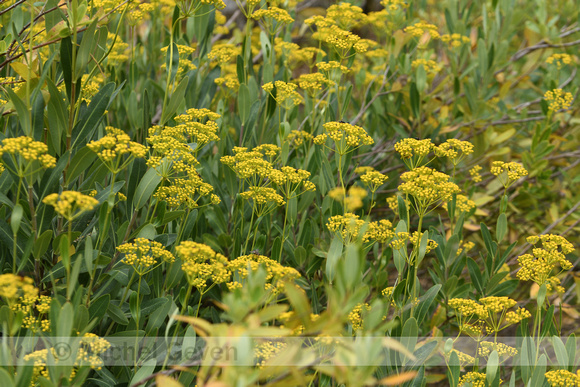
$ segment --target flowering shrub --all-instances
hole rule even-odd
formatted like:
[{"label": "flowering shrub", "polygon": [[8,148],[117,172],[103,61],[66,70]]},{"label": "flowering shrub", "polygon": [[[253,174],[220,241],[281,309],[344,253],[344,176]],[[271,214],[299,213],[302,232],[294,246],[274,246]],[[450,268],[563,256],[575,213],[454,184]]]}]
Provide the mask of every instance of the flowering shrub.
[{"label": "flowering shrub", "polygon": [[[577,117],[578,9],[576,2],[433,0],[334,2],[325,9],[309,1],[140,0],[136,1],[82,0],[35,2],[8,0],[0,4],[0,274],[1,386],[117,385],[204,386],[308,385],[335,386],[444,384],[454,386],[530,385],[575,386],[580,384],[576,338],[580,281],[578,263],[580,140]],[[235,357],[225,356],[224,347],[234,349]],[[131,348],[119,359],[119,348]]]}]

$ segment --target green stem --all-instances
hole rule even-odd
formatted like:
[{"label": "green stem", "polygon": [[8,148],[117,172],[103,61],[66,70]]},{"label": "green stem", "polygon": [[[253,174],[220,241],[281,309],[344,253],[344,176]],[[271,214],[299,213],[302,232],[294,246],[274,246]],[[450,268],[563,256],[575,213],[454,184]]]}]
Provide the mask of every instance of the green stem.
[{"label": "green stem", "polygon": [[140,302],[140,291],[142,276],[140,273],[139,277],[137,293],[137,313],[135,317],[136,328],[135,329],[135,338],[134,355],[135,353],[134,363],[135,369],[137,369],[138,351],[139,328],[140,312],[139,306]]},{"label": "green stem", "polygon": [[[253,225],[255,209],[253,205],[252,210],[252,212],[251,219],[248,231],[248,233],[251,232]],[[244,246],[244,250],[242,255],[245,255],[247,251],[248,244],[250,237],[249,239],[249,234],[248,234],[245,245]]]}]

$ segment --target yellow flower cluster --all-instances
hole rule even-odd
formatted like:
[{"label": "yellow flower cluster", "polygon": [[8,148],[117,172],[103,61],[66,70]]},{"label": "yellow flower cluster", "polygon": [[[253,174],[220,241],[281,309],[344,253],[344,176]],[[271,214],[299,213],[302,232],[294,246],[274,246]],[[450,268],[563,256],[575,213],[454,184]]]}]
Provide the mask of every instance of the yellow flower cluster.
[{"label": "yellow flower cluster", "polygon": [[376,192],[379,187],[385,183],[388,178],[389,177],[377,171],[368,171],[363,174],[360,178],[369,188],[373,193]]},{"label": "yellow flower cluster", "polygon": [[330,80],[324,75],[320,73],[313,73],[309,74],[304,74],[300,76],[297,80],[298,85],[302,89],[312,98],[319,94],[322,90],[335,85],[335,82]]},{"label": "yellow flower cluster", "polygon": [[545,62],[549,64],[554,64],[557,66],[558,70],[562,68],[565,64],[566,65],[570,64],[575,61],[573,56],[569,55],[569,54],[564,53],[562,54],[553,54],[547,58]]},{"label": "yellow flower cluster", "polygon": [[391,11],[395,11],[399,9],[400,8],[406,8],[406,4],[405,0],[381,0],[380,3],[387,9]]},{"label": "yellow flower cluster", "polygon": [[[531,313],[524,308],[518,308],[514,311],[507,310],[517,305],[516,301],[507,297],[492,297],[480,298],[479,303],[473,300],[457,298],[449,300],[449,306],[456,310],[460,329],[465,332],[473,336],[481,336],[485,331],[498,332],[509,326],[518,324],[524,319],[531,317]],[[475,318],[476,324],[468,324],[472,318]]]},{"label": "yellow flower cluster", "polygon": [[107,39],[107,50],[110,50],[107,59],[107,65],[111,67],[117,66],[129,60],[128,49],[129,45],[127,43],[123,42],[120,36],[110,32],[109,31]]},{"label": "yellow flower cluster", "polygon": [[272,35],[276,34],[276,33],[283,25],[290,24],[294,22],[294,20],[289,14],[286,10],[277,7],[271,6],[266,9],[260,9],[254,12],[251,16],[254,20],[261,20],[264,25],[266,30]]},{"label": "yellow flower cluster", "polygon": [[[282,193],[287,200],[307,191],[314,191],[316,188],[313,182],[307,180],[310,176],[310,172],[303,170],[287,166],[283,166],[280,170],[274,169],[270,170],[269,178],[277,187]],[[297,192],[299,188],[302,188],[301,192]]]},{"label": "yellow flower cluster", "polygon": [[186,110],[186,113],[175,117],[175,120],[179,125],[169,128],[165,128],[162,135],[168,135],[179,139],[188,143],[195,143],[196,145],[194,152],[199,149],[204,145],[212,141],[218,141],[219,137],[217,134],[218,126],[216,122],[221,116],[217,113],[213,112],[208,109],[193,109]]},{"label": "yellow flower cluster", "polygon": [[256,359],[256,365],[261,368],[265,367],[268,360],[274,358],[283,350],[287,347],[287,343],[284,342],[267,340],[259,343],[254,350],[254,355]]},{"label": "yellow flower cluster", "polygon": [[[424,232],[422,232],[420,237],[417,231],[415,231],[410,237],[409,239],[414,246],[418,246],[420,243],[421,239],[423,236]],[[438,247],[438,245],[436,241],[429,239],[428,240],[426,248],[426,253],[428,253]]]},{"label": "yellow flower cluster", "polygon": [[92,333],[85,333],[85,335],[81,338],[75,362],[75,366],[89,366],[93,369],[98,370],[102,369],[103,362],[99,355],[107,351],[112,345],[106,340]]},{"label": "yellow flower cluster", "polygon": [[564,92],[562,89],[558,88],[553,90],[545,92],[544,97],[545,100],[550,102],[549,109],[552,113],[560,110],[568,110],[573,102],[573,95],[569,92]]},{"label": "yellow flower cluster", "polygon": [[447,34],[441,35],[441,41],[448,43],[451,48],[457,48],[464,44],[470,43],[470,39],[468,36],[464,36],[457,33],[452,33],[454,34]]},{"label": "yellow flower cluster", "polygon": [[560,273],[553,273],[557,266],[564,270],[569,270],[574,266],[566,259],[565,255],[574,251],[574,246],[563,237],[557,235],[547,234],[539,236],[532,236],[527,238],[528,243],[535,245],[541,242],[541,247],[536,247],[532,249],[532,254],[525,254],[518,257],[518,261],[520,268],[517,274],[517,278],[523,281],[533,281],[539,285],[545,285],[549,291],[554,290],[560,293],[564,292],[563,287],[559,285],[561,280],[556,276]]},{"label": "yellow flower cluster", "polygon": [[195,174],[191,174],[186,178],[176,178],[170,186],[163,186],[158,188],[153,197],[161,201],[167,202],[168,207],[175,209],[184,206],[190,209],[200,207],[200,200],[205,197],[209,196],[209,202],[212,204],[219,204],[221,201],[219,197],[213,193],[214,187],[210,184],[203,181],[202,178]]},{"label": "yellow flower cluster", "polygon": [[289,143],[289,145],[297,148],[306,143],[309,143],[313,138],[312,134],[302,130],[292,130],[288,135],[285,140],[285,141]]},{"label": "yellow flower cluster", "polygon": [[439,172],[427,167],[417,167],[410,171],[402,174],[401,179],[405,182],[399,185],[398,189],[403,193],[413,196],[417,203],[417,211],[420,213],[424,212],[429,206],[434,205],[441,201],[447,201],[455,194],[460,192],[459,188],[455,183],[449,182],[449,176],[441,172]]},{"label": "yellow flower cluster", "polygon": [[445,356],[447,361],[449,362],[451,354],[452,353],[454,352],[457,356],[460,363],[465,365],[469,364],[473,364],[475,362],[475,358],[463,352],[459,351],[455,349],[453,349]]},{"label": "yellow flower cluster", "polygon": [[[11,305],[11,309],[17,312],[23,312],[22,326],[34,332],[42,331],[47,332],[50,330],[50,320],[47,318],[42,318],[43,315],[49,312],[52,300],[49,296],[39,295],[27,296],[23,295],[18,298],[17,302]],[[13,301],[9,302],[9,306]],[[38,313],[35,313],[35,308]]]},{"label": "yellow flower cluster", "polygon": [[[276,101],[278,105],[285,109],[290,109],[302,103],[304,98],[296,91],[297,85],[292,83],[288,83],[281,81],[275,81],[273,85],[271,81],[263,85],[262,88],[272,96]],[[273,91],[275,85],[276,90],[276,94],[274,97]]]},{"label": "yellow flower cluster", "polygon": [[326,12],[326,18],[333,21],[339,27],[344,30],[350,30],[353,28],[359,27],[367,23],[367,15],[364,14],[363,9],[359,7],[346,2],[342,2],[338,4],[331,5]]},{"label": "yellow flower cluster", "polygon": [[503,186],[507,189],[511,184],[520,178],[524,176],[528,175],[528,171],[520,164],[515,162],[511,162],[507,163],[500,161],[495,161],[492,163],[491,172],[492,174],[498,177]]},{"label": "yellow flower cluster", "polygon": [[[479,372],[469,372],[460,378],[459,382],[458,387],[484,387],[487,385],[486,380],[486,374]],[[500,384],[504,383],[500,378]]]},{"label": "yellow flower cluster", "polygon": [[319,32],[324,38],[325,43],[331,48],[335,50],[342,59],[347,58],[350,50],[353,49],[357,53],[363,53],[367,51],[368,47],[368,43],[361,42],[361,38],[357,35],[349,31],[342,29],[337,26],[331,26]]},{"label": "yellow flower cluster", "polygon": [[483,181],[482,180],[482,178],[479,172],[483,169],[482,168],[480,165],[477,165],[472,168],[469,171],[470,174],[472,179],[475,183]]},{"label": "yellow flower cluster", "polygon": [[346,197],[345,196],[345,190],[341,187],[337,187],[329,191],[328,194],[333,200],[341,202],[344,206],[346,211],[355,211],[363,206],[363,200],[367,195],[367,191],[364,189],[353,184],[348,190]]},{"label": "yellow flower cluster", "polygon": [[[100,357],[104,352],[108,350],[111,345],[108,341],[91,333],[86,333],[80,340],[74,363],[74,367],[71,372],[69,381],[72,381],[77,371],[76,367],[87,366],[95,370],[100,370],[103,365],[103,361]],[[52,363],[50,368],[48,366],[48,349],[41,349],[26,355],[22,358],[26,362],[32,360],[33,364],[32,385],[36,385],[37,381],[40,376],[50,379],[49,369],[54,367]],[[58,362],[59,354],[55,348],[50,348],[52,361],[50,363]],[[71,360],[67,358],[66,360]]]},{"label": "yellow flower cluster", "polygon": [[437,39],[441,37],[435,25],[423,21],[414,24],[414,25],[406,27],[404,30],[404,32],[408,33],[415,37],[420,37],[427,33],[432,38]]},{"label": "yellow flower cluster", "polygon": [[240,196],[245,199],[248,200],[252,199],[256,205],[261,206],[271,203],[277,206],[281,206],[286,203],[284,199],[281,195],[277,194],[275,189],[269,187],[251,186],[247,191],[240,193]]},{"label": "yellow flower cluster", "polygon": [[0,165],[2,164],[1,159],[4,154],[9,155],[12,159],[17,169],[14,173],[20,177],[26,177],[36,172],[41,169],[51,168],[56,165],[56,159],[47,153],[48,149],[47,145],[41,142],[35,141],[31,137],[25,136],[14,138],[6,138],[1,142],[0,149]]},{"label": "yellow flower cluster", "polygon": [[517,355],[518,353],[517,349],[502,343],[497,343],[485,341],[481,341],[479,345],[480,345],[478,352],[479,356],[486,357],[490,355],[494,350],[498,353],[499,357],[512,357]]},{"label": "yellow flower cluster", "polygon": [[424,69],[427,74],[435,74],[441,71],[443,67],[443,66],[432,60],[420,59],[416,59],[411,64],[413,69],[415,69],[419,67],[419,66],[423,66]]},{"label": "yellow flower cluster", "polygon": [[395,235],[392,224],[390,221],[382,219],[378,221],[370,222],[366,231],[362,238],[363,242],[375,241],[379,243],[385,243],[392,239]]},{"label": "yellow flower cluster", "polygon": [[363,317],[362,315],[364,311],[370,311],[371,309],[370,305],[366,303],[361,303],[356,305],[354,309],[350,312],[348,316],[348,320],[352,326],[353,333],[363,328]]},{"label": "yellow flower cluster", "polygon": [[395,234],[394,238],[391,242],[390,245],[392,249],[398,250],[406,246],[406,242],[409,238],[409,233],[407,232],[399,232]]},{"label": "yellow flower cluster", "polygon": [[361,228],[366,222],[358,217],[360,216],[348,212],[343,215],[336,215],[331,217],[328,221],[326,225],[328,229],[332,232],[336,233],[342,240],[345,245],[353,242],[357,240],[359,236]]},{"label": "yellow flower cluster", "polygon": [[[456,209],[460,212],[470,212],[473,208],[477,207],[476,206],[475,202],[466,197],[466,196],[458,194],[456,197]],[[448,205],[447,203],[443,203],[442,207],[446,210],[448,210]]]},{"label": "yellow flower cluster", "polygon": [[580,386],[580,370],[575,374],[571,372],[566,370],[561,369],[559,370],[554,370],[546,372],[545,376],[548,382],[551,387],[576,387]]},{"label": "yellow flower cluster", "polygon": [[398,210],[398,195],[395,195],[388,197],[386,200],[388,207],[393,211],[397,212]]},{"label": "yellow flower cluster", "polygon": [[424,158],[430,153],[434,146],[430,139],[419,140],[411,138],[406,138],[401,140],[394,145],[394,148],[408,168],[411,169],[421,164]]},{"label": "yellow flower cluster", "polygon": [[175,258],[170,252],[164,249],[161,243],[149,240],[145,238],[137,238],[131,243],[126,243],[117,247],[117,250],[125,255],[123,262],[128,265],[133,267],[136,272],[141,276],[152,270],[151,267],[165,262],[170,263],[174,262]]},{"label": "yellow flower cluster", "polygon": [[2,274],[0,277],[0,297],[4,298],[8,305],[12,305],[19,300],[25,300],[36,299],[38,295],[38,289],[33,285],[33,281],[30,277],[25,277],[13,274]]},{"label": "yellow flower cluster", "polygon": [[299,272],[294,268],[284,266],[269,258],[258,254],[250,254],[239,257],[228,263],[228,268],[232,273],[232,282],[227,283],[229,290],[243,287],[243,282],[248,276],[248,270],[255,271],[261,266],[266,270],[266,280],[265,289],[272,291],[275,295],[284,291],[285,282],[291,282],[300,277]]},{"label": "yellow flower cluster", "polygon": [[465,156],[472,154],[474,150],[474,145],[467,141],[463,141],[455,139],[449,139],[443,143],[438,146],[434,147],[434,153],[439,157],[445,157],[449,158],[454,166],[455,166],[465,158]]},{"label": "yellow flower cluster", "polygon": [[[196,49],[196,45],[194,43],[193,47],[184,45],[177,44],[179,59],[178,67],[177,72],[177,79],[179,79],[189,71],[194,70],[197,68],[193,63],[190,58]],[[166,55],[169,47],[168,46],[161,48],[162,54]],[[166,65],[164,62],[161,67],[162,70],[166,70]]]},{"label": "yellow flower cluster", "polygon": [[182,241],[176,248],[177,255],[182,261],[182,270],[186,275],[188,283],[203,294],[210,280],[215,284],[225,283],[230,280],[230,272],[227,267],[229,262],[226,257],[221,254],[217,253],[209,246],[191,241]]},{"label": "yellow flower cluster", "polygon": [[327,78],[332,78],[331,74],[333,73],[333,70],[337,70],[341,73],[345,74],[349,72],[349,68],[343,65],[336,61],[330,61],[328,62],[317,62],[316,64],[317,68],[327,76]]},{"label": "yellow flower cluster", "polygon": [[217,62],[220,66],[226,64],[231,61],[239,55],[241,51],[240,48],[232,44],[225,43],[223,44],[215,44],[207,55],[208,59]]},{"label": "yellow flower cluster", "polygon": [[[86,146],[92,151],[94,151],[111,172],[116,174],[122,170],[135,158],[144,158],[147,153],[147,148],[143,145],[136,142],[130,141],[130,137],[121,130],[111,127],[106,127],[107,134],[98,140],[92,141]],[[125,155],[129,156],[124,161],[123,158]]]},{"label": "yellow flower cluster", "polygon": [[83,213],[93,210],[95,206],[99,204],[98,200],[94,198],[75,191],[64,191],[59,194],[55,193],[47,195],[43,200],[43,203],[53,206],[58,214],[69,221],[71,221],[79,216]]},{"label": "yellow flower cluster", "polygon": [[214,81],[215,85],[222,86],[235,92],[239,89],[240,84],[238,79],[237,74],[231,73],[233,74],[226,74],[220,77],[217,77]]},{"label": "yellow flower cluster", "polygon": [[330,122],[323,124],[325,131],[326,132],[314,138],[314,143],[318,145],[323,145],[329,136],[335,143],[335,150],[338,154],[343,155],[364,145],[370,145],[374,144],[374,140],[367,133],[362,127],[343,122]]},{"label": "yellow flower cluster", "polygon": [[240,179],[244,179],[252,186],[257,186],[261,185],[263,180],[269,179],[271,173],[274,168],[272,164],[280,152],[280,147],[272,144],[264,144],[254,148],[250,151],[244,147],[233,147],[234,156],[223,156],[220,160],[222,164],[226,165],[232,169]]},{"label": "yellow flower cluster", "polygon": [[464,251],[467,253],[469,251],[475,246],[474,242],[469,241],[469,242],[462,240],[459,245],[459,247],[456,253],[457,257],[458,256]]}]

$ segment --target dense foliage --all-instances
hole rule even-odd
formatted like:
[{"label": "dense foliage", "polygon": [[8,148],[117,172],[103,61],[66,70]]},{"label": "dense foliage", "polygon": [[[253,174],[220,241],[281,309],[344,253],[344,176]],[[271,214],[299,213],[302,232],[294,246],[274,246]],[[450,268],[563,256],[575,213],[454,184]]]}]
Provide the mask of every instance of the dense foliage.
[{"label": "dense foliage", "polygon": [[[577,118],[579,13],[576,1],[508,0],[389,0],[319,5],[312,1],[250,0],[227,4],[220,0],[86,0],[48,1],[4,0],[0,5],[0,317],[0,385],[5,386],[115,385],[207,386],[302,385],[335,386],[447,384],[453,386],[580,385],[576,337],[580,291],[578,264],[580,131]],[[116,348],[132,350],[114,358]]]}]

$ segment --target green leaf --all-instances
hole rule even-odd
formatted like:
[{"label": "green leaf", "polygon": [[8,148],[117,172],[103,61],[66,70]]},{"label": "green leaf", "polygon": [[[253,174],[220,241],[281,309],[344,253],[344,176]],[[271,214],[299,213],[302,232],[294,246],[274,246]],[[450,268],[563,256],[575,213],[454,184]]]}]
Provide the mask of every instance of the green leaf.
[{"label": "green leaf", "polygon": [[[571,334],[568,338],[565,345],[567,353],[568,359],[575,359],[576,357],[576,338],[575,334]],[[568,370],[572,372],[574,369],[574,362],[569,362],[571,363],[567,365]]]},{"label": "green leaf", "polygon": [[238,92],[238,97],[237,102],[240,119],[243,125],[245,125],[249,116],[251,103],[250,98],[250,94],[249,90],[247,86],[243,84],[240,84]]},{"label": "green leaf", "polygon": [[415,82],[411,82],[410,87],[410,102],[413,114],[413,116],[417,119],[421,118],[420,117],[420,95]]},{"label": "green leaf", "polygon": [[99,321],[103,318],[106,313],[107,312],[111,297],[110,294],[105,294],[100,296],[96,299],[92,301],[89,307],[89,313],[90,319],[95,319]]},{"label": "green leaf", "polygon": [[69,337],[72,332],[72,328],[74,320],[74,310],[72,305],[70,302],[66,302],[62,307],[59,312],[57,328],[56,337],[62,338]]},{"label": "green leaf", "polygon": [[332,283],[334,278],[338,261],[342,255],[343,245],[342,241],[338,237],[334,236],[331,243],[330,248],[327,255],[326,268],[326,274],[328,278],[330,283]]},{"label": "green leaf", "polygon": [[[406,205],[404,200],[401,196],[397,196],[399,217],[402,220],[407,224],[409,224],[408,222]],[[406,228],[404,231],[407,232]]]},{"label": "green leaf", "polygon": [[416,264],[419,265],[422,261],[426,253],[427,246],[429,238],[429,234],[426,230],[422,235],[419,247],[418,255]]},{"label": "green leaf", "polygon": [[133,200],[133,204],[136,210],[140,209],[147,203],[157,187],[161,181],[161,176],[159,176],[154,168],[150,168],[144,175],[136,189],[135,194]]},{"label": "green leaf", "polygon": [[417,88],[418,92],[421,93],[427,88],[427,75],[424,67],[422,64],[417,67],[415,75]]},{"label": "green leaf", "polygon": [[452,351],[450,355],[449,367],[450,381],[450,387],[454,387],[458,386],[459,381],[460,369],[460,364],[458,356],[456,351]]},{"label": "green leaf", "polygon": [[70,268],[70,252],[69,250],[70,246],[68,238],[69,237],[65,234],[60,236],[59,248],[59,252],[63,265],[66,269]]},{"label": "green leaf", "polygon": [[539,358],[535,368],[534,369],[531,380],[531,386],[541,386],[544,384],[545,380],[545,375],[547,364],[547,359],[545,354],[542,354]]},{"label": "green leaf", "polygon": [[[413,353],[417,342],[418,334],[418,328],[417,321],[413,316],[407,320],[403,326],[402,333],[400,340],[401,344],[411,353]],[[406,356],[403,360],[403,365],[407,364],[409,360]]]},{"label": "green leaf", "polygon": [[[132,292],[130,298],[129,302],[130,306],[130,311],[133,318],[136,321],[140,319],[139,298],[138,293],[136,292]],[[136,328],[139,329],[139,327]]]},{"label": "green leaf", "polygon": [[485,224],[484,223],[480,223],[480,227],[482,235],[487,251],[491,256],[495,256],[495,250],[493,242],[489,230]]},{"label": "green leaf", "polygon": [[183,102],[189,81],[189,77],[185,76],[178,85],[171,96],[165,110],[163,111],[160,123],[160,125],[164,125],[169,119],[173,117],[182,102]]},{"label": "green leaf", "polygon": [[486,366],[486,377],[488,385],[492,385],[493,382],[496,377],[498,369],[499,363],[499,358],[498,353],[496,350],[492,351],[488,358],[488,360]]},{"label": "green leaf", "polygon": [[501,213],[498,218],[496,228],[496,235],[497,241],[498,243],[502,241],[506,235],[508,230],[507,225],[507,219],[505,213]]},{"label": "green leaf", "polygon": [[567,350],[563,342],[560,337],[556,336],[552,336],[552,343],[557,360],[560,367],[567,367],[569,364],[569,359]]},{"label": "green leaf", "polygon": [[83,263],[82,253],[81,255],[77,255],[76,258],[70,277],[69,281],[70,281],[69,285],[67,287],[67,299],[71,299],[74,292],[77,288],[77,284],[78,278],[80,271],[82,261]]},{"label": "green leaf", "polygon": [[341,107],[340,116],[341,120],[345,115],[350,105],[351,98],[352,94],[353,86],[349,81],[347,88],[346,95],[345,93],[344,98]]},{"label": "green leaf", "polygon": [[98,18],[96,18],[83,33],[83,36],[79,47],[77,52],[75,66],[75,73],[79,78],[84,72],[84,67],[88,64],[90,57],[91,53],[93,53],[95,49],[97,41],[95,38],[95,32],[98,21]]},{"label": "green leaf", "polygon": [[44,254],[47,250],[50,245],[52,238],[53,234],[53,230],[45,230],[37,239],[34,246],[33,255],[36,260],[41,260],[40,259]]},{"label": "green leaf", "polygon": [[14,207],[11,214],[10,220],[10,224],[13,234],[15,236],[20,228],[20,227],[23,215],[23,209],[22,205],[19,203],[14,206]]},{"label": "green leaf", "polygon": [[471,258],[467,258],[467,264],[469,273],[473,283],[475,287],[479,293],[483,293],[483,280],[481,271],[479,267],[475,261]]},{"label": "green leaf", "polygon": [[128,318],[125,315],[121,309],[117,305],[113,303],[109,303],[107,311],[107,313],[112,320],[117,323],[121,325],[127,325],[129,322]]},{"label": "green leaf", "polygon": [[13,92],[11,88],[5,88],[9,96],[10,100],[14,106],[23,132],[28,135],[32,135],[32,129],[30,117],[29,110],[24,101],[23,101]]},{"label": "green leaf", "polygon": [[110,82],[101,88],[97,94],[92,99],[85,113],[81,117],[73,129],[72,134],[72,148],[75,149],[87,142],[92,132],[98,125],[103,118],[105,110],[108,108],[115,86],[115,82]]},{"label": "green leaf", "polygon": [[3,368],[0,368],[0,385],[4,387],[11,387],[15,386],[14,382],[11,375]]},{"label": "green leaf", "polygon": [[453,234],[449,239],[445,245],[444,258],[445,262],[445,266],[448,267],[452,265],[455,261],[457,257],[457,252],[459,244],[459,238],[457,234]]},{"label": "green leaf", "polygon": [[77,151],[71,160],[69,169],[67,175],[67,185],[70,185],[81,173],[86,172],[93,163],[97,157],[97,154],[85,146]]},{"label": "green leaf", "polygon": [[420,326],[422,324],[428,313],[435,298],[439,292],[442,287],[442,284],[438,284],[433,286],[428,290],[425,293],[420,299],[420,302],[416,310],[416,316],[417,322]]}]

